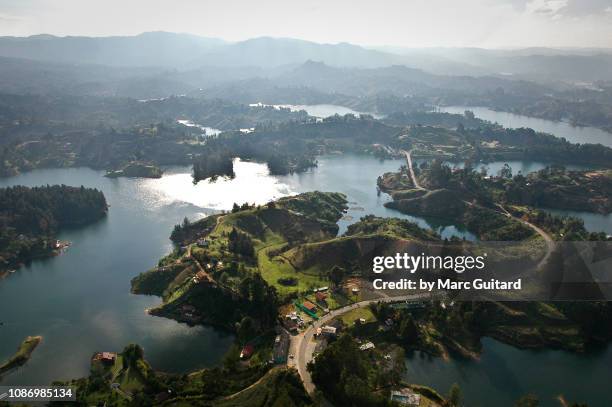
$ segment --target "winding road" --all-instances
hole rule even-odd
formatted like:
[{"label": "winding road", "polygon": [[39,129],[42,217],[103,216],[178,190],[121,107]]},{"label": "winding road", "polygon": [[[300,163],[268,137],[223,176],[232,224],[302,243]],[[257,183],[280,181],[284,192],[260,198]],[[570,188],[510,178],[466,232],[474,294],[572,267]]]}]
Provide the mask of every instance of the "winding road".
[{"label": "winding road", "polygon": [[547,247],[547,252],[543,257],[538,264],[538,269],[542,267],[547,261],[551,254],[553,250],[555,245],[554,241],[550,235],[545,231],[539,227],[523,219],[514,216],[508,211],[500,204],[495,204],[501,210],[504,215],[513,219],[529,227],[537,233],[543,238],[546,243]]},{"label": "winding road", "polygon": [[313,395],[315,390],[315,386],[307,369],[307,365],[313,358],[316,345],[313,339],[316,329],[326,324],[333,319],[342,315],[352,310],[365,307],[379,302],[388,303],[419,300],[425,299],[430,297],[429,293],[413,294],[401,296],[380,298],[358,302],[332,311],[313,323],[305,330],[296,336],[292,337],[291,347],[296,352],[294,362],[306,390],[308,394]]},{"label": "winding road", "polygon": [[[529,227],[542,237],[546,243],[547,247],[547,251],[538,264],[538,268],[540,268],[546,263],[554,248],[554,239],[545,231],[539,227],[523,219],[517,217],[513,215],[500,204],[495,205],[500,209],[502,214]],[[407,161],[408,167],[413,184],[416,189],[423,190],[428,190],[422,187],[418,182],[414,173],[411,156],[412,150],[406,151],[401,149],[401,151],[405,156]],[[469,205],[473,205],[475,204],[465,201],[464,202]]]},{"label": "winding road", "polygon": [[403,150],[400,151],[405,155],[407,162],[409,171],[413,184],[415,188],[421,190],[425,190],[418,182],[413,169],[413,165],[411,157],[412,150],[407,151]]}]

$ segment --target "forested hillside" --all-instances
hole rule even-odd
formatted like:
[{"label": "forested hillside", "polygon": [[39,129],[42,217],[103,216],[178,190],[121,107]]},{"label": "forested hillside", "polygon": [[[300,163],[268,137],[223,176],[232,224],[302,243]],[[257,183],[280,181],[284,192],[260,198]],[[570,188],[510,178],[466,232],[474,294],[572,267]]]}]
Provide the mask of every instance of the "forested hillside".
[{"label": "forested hillside", "polygon": [[26,262],[34,258],[50,255],[56,248],[55,236],[61,228],[78,226],[93,222],[105,216],[107,209],[106,200],[102,192],[96,189],[58,185],[51,186],[33,187],[18,186],[0,189],[0,271],[15,268],[21,263]]}]

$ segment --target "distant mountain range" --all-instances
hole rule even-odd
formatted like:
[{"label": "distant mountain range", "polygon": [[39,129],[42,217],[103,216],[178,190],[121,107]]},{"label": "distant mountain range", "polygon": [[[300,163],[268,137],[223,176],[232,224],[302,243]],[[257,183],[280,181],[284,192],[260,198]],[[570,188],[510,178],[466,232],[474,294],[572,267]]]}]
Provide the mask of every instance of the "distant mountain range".
[{"label": "distant mountain range", "polygon": [[0,37],[0,56],[29,59],[64,64],[91,64],[128,67],[158,66],[163,67],[178,67],[186,65],[198,55],[210,52],[227,44],[222,40],[202,37],[186,34],[180,34],[161,32],[150,32],[134,36],[100,37],[59,37],[48,35],[38,35],[27,37]]},{"label": "distant mountain range", "polygon": [[263,76],[300,65],[310,60],[321,62],[332,67],[378,68],[400,65],[442,75],[465,75],[476,76],[491,75],[541,81],[592,82],[598,80],[612,80],[612,51],[608,49],[568,49],[530,48],[518,50],[491,50],[476,48],[443,48],[409,49],[387,47],[367,48],[347,43],[331,44],[322,44],[296,39],[263,37],[232,43],[217,39],[185,34],[161,32],[148,32],[136,36],[98,37],[59,37],[48,35],[39,35],[28,37],[0,37],[0,57],[25,59],[57,64],[80,65],[101,65],[109,67],[175,69],[182,71],[196,71],[201,68],[220,67],[239,69],[248,68]]}]

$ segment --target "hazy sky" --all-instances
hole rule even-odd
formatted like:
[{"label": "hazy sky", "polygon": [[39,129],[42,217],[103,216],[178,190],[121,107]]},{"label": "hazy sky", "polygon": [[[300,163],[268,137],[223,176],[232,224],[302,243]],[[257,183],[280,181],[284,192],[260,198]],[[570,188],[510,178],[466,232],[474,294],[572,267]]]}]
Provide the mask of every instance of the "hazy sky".
[{"label": "hazy sky", "polygon": [[15,35],[20,36],[43,33],[62,35],[131,35],[146,31],[158,31],[185,32],[235,41],[259,36],[292,37],[321,42],[348,42],[367,45],[388,45],[414,47],[437,46],[511,47],[516,46],[559,46],[612,47],[612,0],[324,0],[49,0],[0,0],[0,35]]}]

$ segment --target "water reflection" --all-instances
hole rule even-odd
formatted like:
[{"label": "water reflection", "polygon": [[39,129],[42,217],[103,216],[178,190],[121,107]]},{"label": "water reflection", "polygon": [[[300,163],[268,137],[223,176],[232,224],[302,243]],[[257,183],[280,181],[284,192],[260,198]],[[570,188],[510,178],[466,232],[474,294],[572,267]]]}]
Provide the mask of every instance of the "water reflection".
[{"label": "water reflection", "polygon": [[266,164],[244,161],[235,158],[234,165],[235,179],[221,178],[214,182],[207,180],[201,181],[194,186],[190,170],[184,167],[170,169],[162,178],[157,180],[152,179],[144,181],[142,186],[146,191],[145,195],[151,193],[158,204],[165,205],[174,202],[188,203],[201,208],[208,208],[218,210],[228,210],[232,208],[233,203],[242,203],[246,202],[258,204],[264,204],[270,201],[294,193],[288,185],[269,175],[269,171]]},{"label": "water reflection", "polygon": [[496,123],[508,128],[519,128],[524,127],[531,128],[537,131],[553,134],[558,137],[562,137],[573,143],[590,143],[595,144],[599,143],[612,148],[612,134],[602,130],[592,127],[577,127],[565,122],[558,122],[505,112],[499,112],[483,107],[451,106],[439,107],[439,111],[457,114],[462,114],[467,110],[473,111],[476,117],[482,119]]},{"label": "water reflection", "polygon": [[[559,406],[556,396],[563,394],[567,400],[585,402],[595,406],[604,406],[609,399],[607,386],[612,370],[612,345],[599,351],[585,355],[556,350],[521,350],[484,337],[481,357],[478,361],[453,358],[448,361],[426,355],[420,351],[407,354],[405,378],[410,382],[428,385],[445,395],[453,383],[459,384],[467,405],[474,407],[485,407],[493,405],[510,406],[518,399],[527,394],[534,394],[538,396],[542,406]],[[579,373],[589,371],[588,375]]]}]

